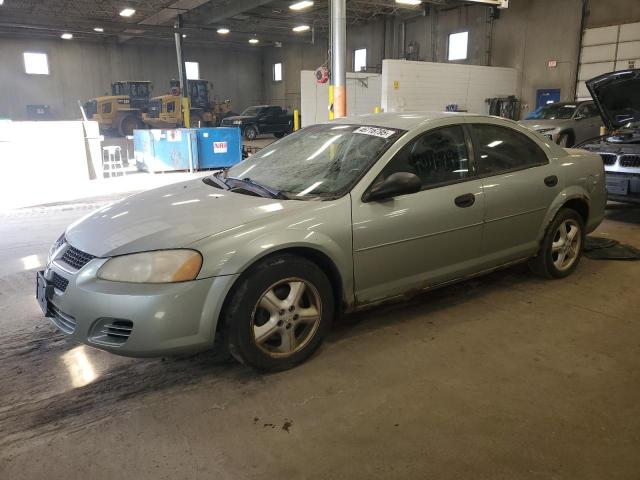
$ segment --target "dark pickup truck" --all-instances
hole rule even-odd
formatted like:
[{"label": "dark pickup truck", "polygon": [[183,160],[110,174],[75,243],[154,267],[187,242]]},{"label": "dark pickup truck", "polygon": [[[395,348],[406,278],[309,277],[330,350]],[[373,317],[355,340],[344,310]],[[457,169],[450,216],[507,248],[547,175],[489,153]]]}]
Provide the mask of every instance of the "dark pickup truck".
[{"label": "dark pickup truck", "polygon": [[247,140],[253,140],[260,134],[273,133],[277,138],[281,138],[293,130],[293,115],[279,106],[261,105],[247,108],[241,115],[224,118],[220,125],[223,127],[239,127]]}]

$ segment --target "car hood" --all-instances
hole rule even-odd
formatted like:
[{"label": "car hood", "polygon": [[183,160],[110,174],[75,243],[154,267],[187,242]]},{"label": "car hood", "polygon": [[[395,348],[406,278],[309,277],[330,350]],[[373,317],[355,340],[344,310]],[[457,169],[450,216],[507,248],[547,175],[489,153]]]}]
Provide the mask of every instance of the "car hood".
[{"label": "car hood", "polygon": [[200,178],[140,193],[92,213],[70,226],[65,233],[66,240],[76,248],[98,257],[106,257],[150,250],[185,247],[205,237],[231,229],[243,227],[255,221],[303,207],[311,202],[299,201],[284,201],[230,192],[207,185]]},{"label": "car hood", "polygon": [[526,127],[534,130],[549,129],[553,128],[553,129],[562,127],[569,124],[574,121],[570,119],[563,119],[553,120],[543,119],[537,120],[534,119],[530,120],[524,120],[517,122]]},{"label": "car hood", "polygon": [[239,116],[235,116],[225,117],[224,120],[226,122],[240,120],[242,121],[247,120],[251,120],[256,118],[253,116],[247,116],[237,115]]},{"label": "car hood", "polygon": [[586,84],[606,124],[609,129],[619,129],[631,124],[640,124],[640,69],[608,73],[587,81]]}]

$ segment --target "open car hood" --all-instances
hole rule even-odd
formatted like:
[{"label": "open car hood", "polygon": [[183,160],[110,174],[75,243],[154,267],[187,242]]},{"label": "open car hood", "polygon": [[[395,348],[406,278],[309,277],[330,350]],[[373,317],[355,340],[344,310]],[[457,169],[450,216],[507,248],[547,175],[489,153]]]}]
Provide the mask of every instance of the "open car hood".
[{"label": "open car hood", "polygon": [[587,81],[586,84],[606,124],[609,129],[619,129],[633,123],[640,124],[640,69],[608,73]]}]

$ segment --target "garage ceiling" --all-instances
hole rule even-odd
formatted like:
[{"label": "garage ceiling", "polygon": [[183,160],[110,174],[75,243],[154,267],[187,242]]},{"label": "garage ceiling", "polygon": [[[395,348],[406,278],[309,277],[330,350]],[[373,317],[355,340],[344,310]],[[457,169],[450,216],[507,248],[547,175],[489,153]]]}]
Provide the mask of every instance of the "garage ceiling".
[{"label": "garage ceiling", "polygon": [[[246,44],[247,40],[255,35],[265,44],[308,41],[312,33],[296,34],[291,30],[295,25],[305,24],[313,26],[316,34],[323,35],[328,29],[328,0],[316,0],[314,6],[300,12],[294,12],[288,8],[294,0],[46,0],[5,0],[0,10],[0,34],[36,37],[58,37],[63,32],[73,33],[75,37],[90,40],[114,39],[121,42],[139,39],[172,40],[173,26],[177,14],[182,13],[185,22],[183,31],[187,42]],[[347,0],[348,23],[353,25],[370,21],[382,15],[404,15],[413,16],[422,12],[422,7],[401,6],[393,0]],[[440,5],[458,5],[466,2],[455,0],[425,0],[425,4]],[[130,18],[120,17],[119,12],[126,7],[135,9],[136,13]],[[229,28],[232,33],[226,36],[217,35],[216,30],[221,26]],[[103,28],[105,32],[94,32],[95,27]]]}]

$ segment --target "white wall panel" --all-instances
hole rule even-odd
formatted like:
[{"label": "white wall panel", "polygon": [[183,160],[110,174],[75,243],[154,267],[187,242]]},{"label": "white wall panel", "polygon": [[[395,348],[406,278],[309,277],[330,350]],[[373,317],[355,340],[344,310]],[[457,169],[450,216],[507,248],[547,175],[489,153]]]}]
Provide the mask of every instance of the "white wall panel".
[{"label": "white wall panel", "polygon": [[624,60],[635,59],[640,57],[640,41],[634,41],[632,42],[625,42],[619,44],[617,56],[617,60]]},{"label": "white wall panel", "polygon": [[[347,114],[352,115],[357,115],[374,112],[375,107],[381,105],[381,92],[382,78],[381,74],[363,73],[347,73]],[[329,84],[318,84],[313,71],[301,71],[301,123],[302,127],[329,121],[328,103],[329,99]]]},{"label": "white wall panel", "polygon": [[640,40],[640,23],[632,23],[630,24],[624,24],[620,26],[620,36],[619,41],[622,42],[633,41]]},{"label": "white wall panel", "polygon": [[615,64],[612,60],[611,62],[594,63],[588,64],[584,64],[580,66],[579,80],[585,81],[608,72],[615,70]]},{"label": "white wall panel", "polygon": [[582,55],[581,59],[582,63],[593,63],[600,62],[609,61],[615,58],[616,54],[616,43],[603,45],[591,46],[584,47],[582,51]]},{"label": "white wall panel", "polygon": [[457,104],[460,109],[476,113],[488,113],[488,107],[485,98],[513,95],[517,95],[517,70],[510,68],[489,67],[427,62],[415,62],[400,60],[384,60],[382,78],[382,106],[385,111],[443,111],[448,104]]},{"label": "white wall panel", "polygon": [[583,41],[583,46],[589,46],[609,43],[613,43],[617,42],[618,34],[618,27],[616,24],[615,26],[587,29],[584,34]]}]

